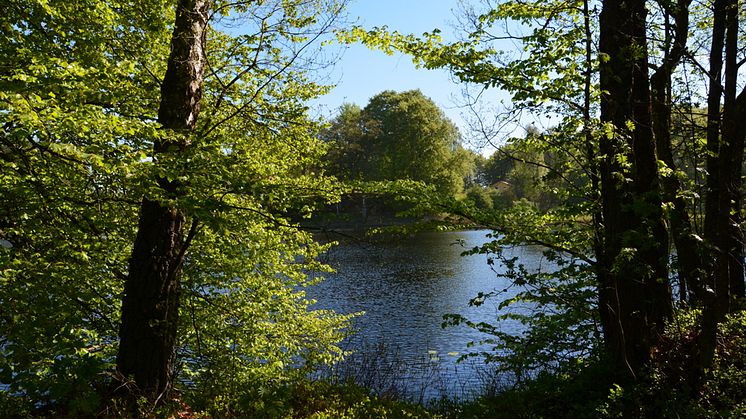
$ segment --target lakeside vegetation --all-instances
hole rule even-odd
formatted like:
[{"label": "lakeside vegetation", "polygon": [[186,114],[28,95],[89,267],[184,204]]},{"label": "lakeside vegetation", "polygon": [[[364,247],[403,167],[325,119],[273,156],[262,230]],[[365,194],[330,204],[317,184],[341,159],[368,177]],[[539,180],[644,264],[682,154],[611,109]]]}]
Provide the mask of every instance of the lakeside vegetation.
[{"label": "lakeside vegetation", "polygon": [[[445,43],[437,30],[418,36],[346,25],[343,0],[222,1],[10,0],[0,22],[0,409],[7,416],[238,417],[738,417],[746,413],[746,338],[743,197],[746,92],[743,85],[743,6],[736,0],[692,1],[464,1],[461,42]],[[491,241],[467,252],[486,255],[496,274],[522,290],[508,301],[491,289],[474,296],[473,306],[493,300],[501,310],[491,324],[444,312],[447,325],[466,325],[482,333],[491,350],[463,355],[482,360],[515,377],[510,386],[472,400],[441,400],[425,406],[340,380],[311,380],[314,370],[338,364],[346,355],[340,347],[351,317],[314,308],[303,290],[313,282],[307,272],[330,270],[317,258],[333,244],[318,244],[308,227],[330,214],[391,217],[429,218],[428,227],[452,228],[455,222],[492,228]],[[380,92],[363,108],[348,103],[331,122],[315,119],[306,103],[330,89],[316,81],[324,50],[333,42],[360,42],[384,52],[404,52],[425,69],[444,68],[476,93],[465,100],[473,106],[483,89],[500,89],[512,96],[507,110],[496,115],[474,105],[471,135],[497,147],[489,159],[465,147],[454,124],[420,91]],[[528,244],[543,246],[549,268],[533,272],[502,250]],[[507,318],[525,323],[527,332],[512,336],[499,327]],[[530,127],[505,139],[496,136],[505,123]],[[511,312],[510,306],[529,302],[537,308],[528,313]],[[500,50],[506,36],[520,48]],[[522,35],[500,31],[506,21]],[[530,114],[541,129],[520,118]]]}]

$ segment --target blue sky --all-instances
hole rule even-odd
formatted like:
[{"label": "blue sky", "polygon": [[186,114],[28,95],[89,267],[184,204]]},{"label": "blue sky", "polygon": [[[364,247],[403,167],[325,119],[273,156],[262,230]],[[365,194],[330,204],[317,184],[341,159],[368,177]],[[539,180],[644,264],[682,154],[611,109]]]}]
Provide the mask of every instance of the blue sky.
[{"label": "blue sky", "polygon": [[[434,101],[463,132],[465,125],[456,106],[461,90],[459,85],[451,81],[448,71],[416,69],[410,57],[398,54],[390,57],[379,51],[372,51],[361,45],[349,45],[345,50],[341,59],[336,65],[331,75],[331,82],[337,85],[331,93],[323,97],[314,104],[316,111],[326,116],[333,116],[340,105],[346,102],[364,107],[372,96],[384,90],[394,90],[399,91],[419,89]],[[442,29],[444,37],[448,37],[456,17],[454,13],[458,11],[458,2],[454,0],[353,0],[348,8],[350,19],[367,28],[386,25],[390,29],[405,33],[419,34],[437,28]]]}]

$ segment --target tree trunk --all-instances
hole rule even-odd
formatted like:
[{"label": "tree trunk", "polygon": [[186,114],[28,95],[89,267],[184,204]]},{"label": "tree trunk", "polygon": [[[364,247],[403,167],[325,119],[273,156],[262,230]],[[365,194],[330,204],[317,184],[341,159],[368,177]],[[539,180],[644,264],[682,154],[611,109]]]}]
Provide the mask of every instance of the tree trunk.
[{"label": "tree trunk", "polygon": [[[591,190],[594,207],[592,212],[594,233],[593,242],[593,249],[598,262],[597,266],[605,266],[605,248],[603,240],[603,215],[600,204],[600,180],[599,167],[596,160],[596,151],[594,145],[593,129],[591,121],[591,105],[592,101],[591,90],[593,79],[593,40],[591,24],[591,16],[589,4],[590,0],[583,0],[583,10],[585,41],[585,61],[583,107],[583,128],[586,145],[586,156],[589,166],[588,173],[591,183]],[[600,271],[598,277],[602,276]]]},{"label": "tree trunk", "polygon": [[705,214],[704,235],[708,243],[714,243],[716,239],[716,220],[719,212],[718,208],[719,184],[718,180],[719,168],[719,156],[721,113],[722,80],[723,54],[725,35],[725,6],[729,0],[715,0],[712,31],[712,41],[709,59],[710,67],[709,72],[710,76],[707,108],[707,148],[708,152],[707,161],[707,194],[705,198]]},{"label": "tree trunk", "polygon": [[[186,213],[182,210],[145,197],[141,206],[138,230],[129,264],[129,270],[124,289],[119,352],[117,356],[117,369],[124,377],[133,378],[140,392],[152,401],[166,400],[172,387],[179,305],[179,291],[182,261],[189,241],[185,237]],[[188,135],[195,127],[199,110],[205,62],[204,47],[208,15],[208,2],[204,0],[179,0],[167,69],[161,88],[161,99],[158,117],[159,122],[171,138],[155,141],[153,159],[156,165],[161,154],[183,152],[189,145]],[[168,198],[179,198],[179,183],[165,179],[157,179]]]},{"label": "tree trunk", "polygon": [[668,237],[663,220],[655,147],[652,129],[651,105],[645,28],[646,24],[645,0],[620,1],[605,0],[600,19],[600,89],[605,92],[601,98],[601,121],[613,128],[613,132],[602,137],[599,146],[602,159],[599,164],[601,178],[602,208],[604,223],[604,255],[599,260],[599,305],[607,350],[618,367],[626,369],[631,377],[635,377],[650,356],[650,349],[655,345],[672,310],[667,267]]},{"label": "tree trunk", "polygon": [[[692,302],[701,301],[704,287],[704,274],[706,270],[703,265],[703,251],[700,240],[696,238],[687,206],[687,202],[681,195],[683,187],[676,174],[677,168],[674,161],[671,132],[672,125],[671,120],[672,107],[671,92],[671,81],[672,73],[683,57],[687,43],[689,27],[689,6],[692,0],[678,0],[676,7],[672,14],[674,21],[672,26],[667,15],[665,32],[666,38],[663,62],[651,78],[651,83],[653,110],[653,126],[656,142],[658,158],[670,169],[671,173],[662,177],[661,182],[664,201],[673,205],[669,213],[671,234],[677,253],[680,299],[684,302]],[[672,39],[669,34],[671,28],[675,29]]]},{"label": "tree trunk", "polygon": [[[734,0],[716,0],[714,4],[713,37],[710,59],[710,95],[708,99],[708,170],[707,194],[705,221],[705,237],[712,250],[714,263],[711,270],[713,274],[709,281],[710,293],[703,310],[701,338],[702,367],[707,368],[713,363],[716,342],[717,324],[723,320],[727,314],[737,309],[737,300],[744,297],[744,239],[741,227],[741,194],[745,128],[742,120],[746,115],[746,91],[737,96],[738,55],[738,3]],[[721,114],[720,103],[721,94],[724,98]],[[723,52],[725,56],[725,68],[723,65]],[[725,82],[722,87],[723,69]]]},{"label": "tree trunk", "polygon": [[729,190],[731,206],[729,228],[730,247],[729,254],[729,291],[730,295],[728,309],[729,313],[744,309],[743,303],[746,298],[746,273],[744,263],[744,258],[746,251],[746,236],[742,227],[744,222],[741,211],[743,206],[743,175],[744,153],[746,149],[746,126],[743,122],[746,118],[746,87],[739,94],[735,100],[732,120],[733,128],[729,136],[732,148],[729,153],[731,157],[730,166],[731,181]]},{"label": "tree trunk", "polygon": [[738,60],[738,1],[730,1],[726,7],[725,70],[724,100],[719,154],[720,162],[718,177],[718,215],[716,223],[716,244],[718,252],[715,272],[716,316],[719,321],[723,320],[725,315],[735,310],[738,297],[744,281],[743,261],[744,251],[740,212],[741,208],[742,169],[744,148],[743,110],[739,108],[739,101],[737,96]]}]

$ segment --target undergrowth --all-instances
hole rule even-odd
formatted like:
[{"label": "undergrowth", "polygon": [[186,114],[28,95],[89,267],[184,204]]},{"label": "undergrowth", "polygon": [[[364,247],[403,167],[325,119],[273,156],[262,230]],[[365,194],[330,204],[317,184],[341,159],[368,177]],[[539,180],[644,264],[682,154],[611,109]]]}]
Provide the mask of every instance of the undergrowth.
[{"label": "undergrowth", "polygon": [[[370,388],[339,380],[302,380],[260,383],[235,394],[208,397],[196,391],[181,394],[179,398],[154,410],[145,405],[126,408],[112,400],[96,412],[107,417],[222,418],[443,418],[674,418],[746,417],[746,311],[730,316],[720,327],[714,366],[703,377],[694,378],[693,366],[697,356],[697,311],[681,311],[670,325],[645,374],[632,383],[619,386],[617,376],[603,360],[579,360],[570,373],[556,374],[543,373],[530,380],[492,395],[479,397],[470,401],[451,401],[444,399],[426,407],[418,403],[403,401],[395,394],[374,395]],[[30,409],[28,404],[6,392],[0,392],[0,412],[6,417],[74,417],[73,411],[61,401],[55,408],[42,411]]]}]

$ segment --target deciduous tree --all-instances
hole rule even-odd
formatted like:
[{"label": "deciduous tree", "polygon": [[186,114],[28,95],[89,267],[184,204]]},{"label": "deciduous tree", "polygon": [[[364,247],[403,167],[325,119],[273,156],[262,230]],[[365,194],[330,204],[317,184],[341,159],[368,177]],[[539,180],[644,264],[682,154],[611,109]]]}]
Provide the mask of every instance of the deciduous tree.
[{"label": "deciduous tree", "polygon": [[375,181],[404,179],[418,181],[435,186],[438,191],[447,195],[459,194],[463,191],[464,181],[474,170],[474,159],[461,145],[458,129],[443,113],[434,102],[417,90],[402,92],[384,91],[374,96],[362,110],[352,105],[343,106],[329,129],[325,131],[324,138],[331,144],[333,165],[337,167],[341,176],[349,180],[371,180]]},{"label": "deciduous tree", "polygon": [[337,187],[316,169],[325,148],[315,135],[321,125],[308,115],[306,101],[327,90],[313,81],[312,70],[319,67],[320,39],[337,24],[344,1],[195,2],[122,2],[81,1],[9,2],[0,21],[0,153],[2,202],[0,206],[0,306],[0,378],[10,386],[2,395],[21,398],[33,407],[67,404],[58,411],[73,414],[95,414],[111,385],[155,403],[167,400],[171,387],[179,385],[185,397],[230,399],[268,382],[292,375],[288,365],[330,361],[340,353],[335,347],[344,318],[311,309],[303,293],[308,270],[324,270],[313,258],[324,249],[289,219],[339,198]]},{"label": "deciduous tree", "polygon": [[[512,224],[508,217],[495,227],[504,235],[486,253],[501,244],[538,243],[585,261],[595,270],[599,312],[606,350],[618,366],[636,376],[646,363],[671,312],[668,225],[677,248],[679,281],[691,290],[694,302],[704,309],[699,345],[704,354],[713,354],[716,325],[730,311],[739,309],[738,300],[744,296],[741,183],[744,131],[738,121],[743,115],[746,94],[738,92],[739,67],[744,63],[740,42],[738,5],[731,1],[717,1],[700,7],[687,1],[517,2],[484,1],[482,10],[467,6],[463,15],[464,38],[460,42],[443,43],[438,30],[419,36],[390,33],[384,27],[371,30],[353,29],[343,39],[360,41],[388,52],[396,50],[412,53],[415,62],[427,68],[445,68],[480,91],[496,87],[510,93],[513,102],[498,122],[503,123],[525,111],[560,121],[542,141],[559,155],[548,166],[548,174],[564,180],[564,218],[547,230],[525,221],[530,213],[519,207],[524,223]],[[674,109],[696,109],[696,97],[706,91],[708,104],[706,189],[698,173],[686,180],[686,171],[679,170],[672,132],[681,132],[671,120]],[[685,185],[700,182],[694,189],[705,190],[704,234],[696,229],[703,224],[696,194]],[[496,131],[477,111],[478,130],[488,142],[495,139]],[[712,33],[705,42],[690,42],[691,34],[699,38],[703,28]],[[522,47],[521,54],[503,47],[506,39]],[[706,81],[697,85],[689,77],[692,69]],[[566,231],[575,231],[577,240],[567,240]],[[581,228],[586,220],[591,219],[590,229]],[[521,228],[527,232],[511,232],[510,228]],[[708,55],[708,64],[697,60]]]}]

